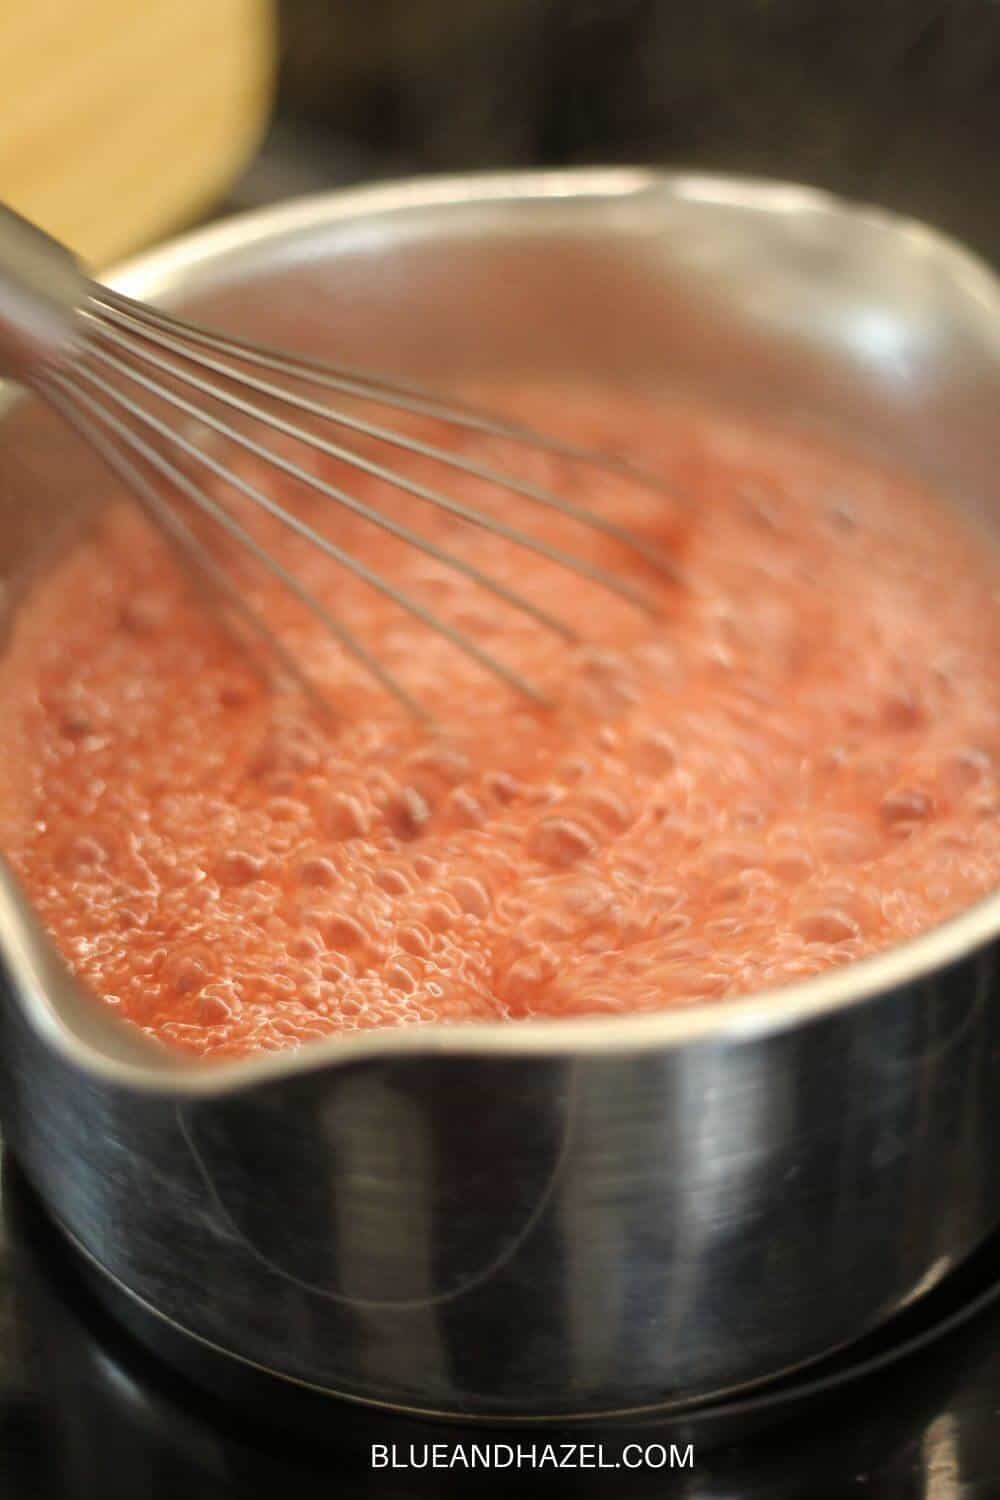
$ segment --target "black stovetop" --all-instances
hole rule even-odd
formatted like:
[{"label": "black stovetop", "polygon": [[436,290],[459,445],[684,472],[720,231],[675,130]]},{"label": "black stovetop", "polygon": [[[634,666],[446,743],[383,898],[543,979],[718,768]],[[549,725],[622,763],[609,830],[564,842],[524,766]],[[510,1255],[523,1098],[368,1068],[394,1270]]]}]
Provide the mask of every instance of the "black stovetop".
[{"label": "black stovetop", "polygon": [[[916,1309],[905,1315],[897,1339],[866,1342],[867,1376],[846,1380],[852,1361],[840,1358],[839,1386],[806,1402],[796,1396],[806,1382],[788,1383],[766,1426],[758,1418],[711,1424],[694,1417],[641,1430],[489,1432],[413,1422],[326,1398],[311,1398],[308,1419],[296,1417],[293,1395],[275,1418],[258,1391],[253,1408],[182,1376],[129,1333],[96,1295],[76,1252],[54,1228],[10,1160],[5,1163],[0,1261],[0,1494],[7,1500],[197,1500],[267,1495],[296,1500],[338,1496],[421,1497],[482,1494],[704,1496],[719,1500],[830,1500],[859,1495],[889,1500],[993,1500],[1000,1492],[1000,1239],[988,1246],[933,1304],[950,1329],[907,1358],[890,1360],[901,1340],[929,1340],[932,1322]],[[518,1469],[373,1468],[371,1444],[393,1445],[396,1463],[419,1462],[430,1444],[439,1444],[439,1462],[454,1464],[453,1449],[500,1440],[527,1445],[534,1456]],[[603,1462],[614,1465],[628,1436],[650,1446],[657,1464],[673,1443],[677,1461],[672,1469],[553,1469],[540,1460],[545,1443],[569,1440],[600,1444]]]}]

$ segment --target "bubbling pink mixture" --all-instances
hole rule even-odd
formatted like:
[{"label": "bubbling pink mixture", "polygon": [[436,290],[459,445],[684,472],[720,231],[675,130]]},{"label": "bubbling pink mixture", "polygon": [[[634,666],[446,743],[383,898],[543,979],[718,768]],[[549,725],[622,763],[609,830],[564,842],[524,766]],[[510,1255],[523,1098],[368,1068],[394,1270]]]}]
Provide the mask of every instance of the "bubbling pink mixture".
[{"label": "bubbling pink mixture", "polygon": [[156,1036],[201,1056],[284,1049],[333,1032],[400,1025],[645,1012],[742,996],[854,961],[929,929],[1000,884],[1000,565],[990,544],[911,479],[826,443],[662,399],[539,387],[494,393],[494,404],[569,438],[625,454],[661,477],[675,499],[555,457],[521,453],[469,433],[444,435],[457,450],[507,467],[638,532],[671,559],[676,576],[662,577],[619,544],[477,481],[411,459],[407,472],[630,578],[658,606],[655,619],[543,559],[325,459],[318,472],[566,618],[584,639],[570,646],[451,569],[245,459],[243,472],[539,686],[553,706],[535,707],[366,584],[271,521],[253,521],[260,536],[435,714],[437,728],[418,726],[308,614],[249,560],[227,558],[243,594],[279,633],[333,708],[325,722],[297,692],[276,691],[198,599],[163,542],[127,504],[108,506],[99,534],[73,551],[23,607],[0,673],[0,844],[73,970],[107,1005]]}]

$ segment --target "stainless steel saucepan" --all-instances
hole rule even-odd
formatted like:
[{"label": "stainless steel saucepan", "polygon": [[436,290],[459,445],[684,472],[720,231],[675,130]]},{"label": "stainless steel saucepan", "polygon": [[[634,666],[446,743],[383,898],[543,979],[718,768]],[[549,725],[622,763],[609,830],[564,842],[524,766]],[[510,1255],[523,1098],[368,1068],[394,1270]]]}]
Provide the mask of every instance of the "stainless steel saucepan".
[{"label": "stainless steel saucepan", "polygon": [[[0,1096],[8,1141],[58,1220],[100,1269],[155,1315],[242,1360],[359,1400],[450,1415],[537,1417],[631,1411],[734,1388],[808,1361],[852,1339],[937,1282],[1000,1221],[999,893],[931,934],[868,962],[749,1000],[644,1017],[391,1031],[331,1039],[295,1053],[215,1066],[167,1055],[80,991],[40,934],[8,871],[0,879]],[[228,329],[419,377],[564,372],[680,386],[841,433],[923,469],[958,503],[1000,520],[1000,288],[963,250],[925,228],[790,186],[624,170],[448,179],[336,194],[254,215],[177,242],[122,271],[115,284]],[[110,483],[72,439],[29,401],[9,405],[0,427],[0,570],[7,613]]]}]

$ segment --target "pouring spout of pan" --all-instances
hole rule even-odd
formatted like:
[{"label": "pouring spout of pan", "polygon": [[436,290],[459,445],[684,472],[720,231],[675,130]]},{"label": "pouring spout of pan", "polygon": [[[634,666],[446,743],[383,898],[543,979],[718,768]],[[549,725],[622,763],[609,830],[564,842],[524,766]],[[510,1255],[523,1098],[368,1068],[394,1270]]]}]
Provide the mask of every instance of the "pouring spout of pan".
[{"label": "pouring spout of pan", "polygon": [[48,937],[9,866],[0,857],[0,985],[8,987],[17,998],[22,1015],[53,1045],[89,1070],[134,1072],[138,1068],[150,1084],[159,1076],[165,1081],[193,1066],[182,1054],[173,1053],[138,1028],[121,1020],[78,983]]}]

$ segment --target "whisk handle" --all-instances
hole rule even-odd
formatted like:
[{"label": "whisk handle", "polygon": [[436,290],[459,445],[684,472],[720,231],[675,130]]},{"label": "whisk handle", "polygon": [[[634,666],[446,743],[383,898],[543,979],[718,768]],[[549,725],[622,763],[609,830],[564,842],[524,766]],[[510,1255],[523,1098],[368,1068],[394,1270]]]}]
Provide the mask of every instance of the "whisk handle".
[{"label": "whisk handle", "polygon": [[80,310],[87,300],[88,281],[70,250],[4,205],[0,203],[0,377],[9,377],[28,385],[36,375],[71,362],[83,338]]}]

